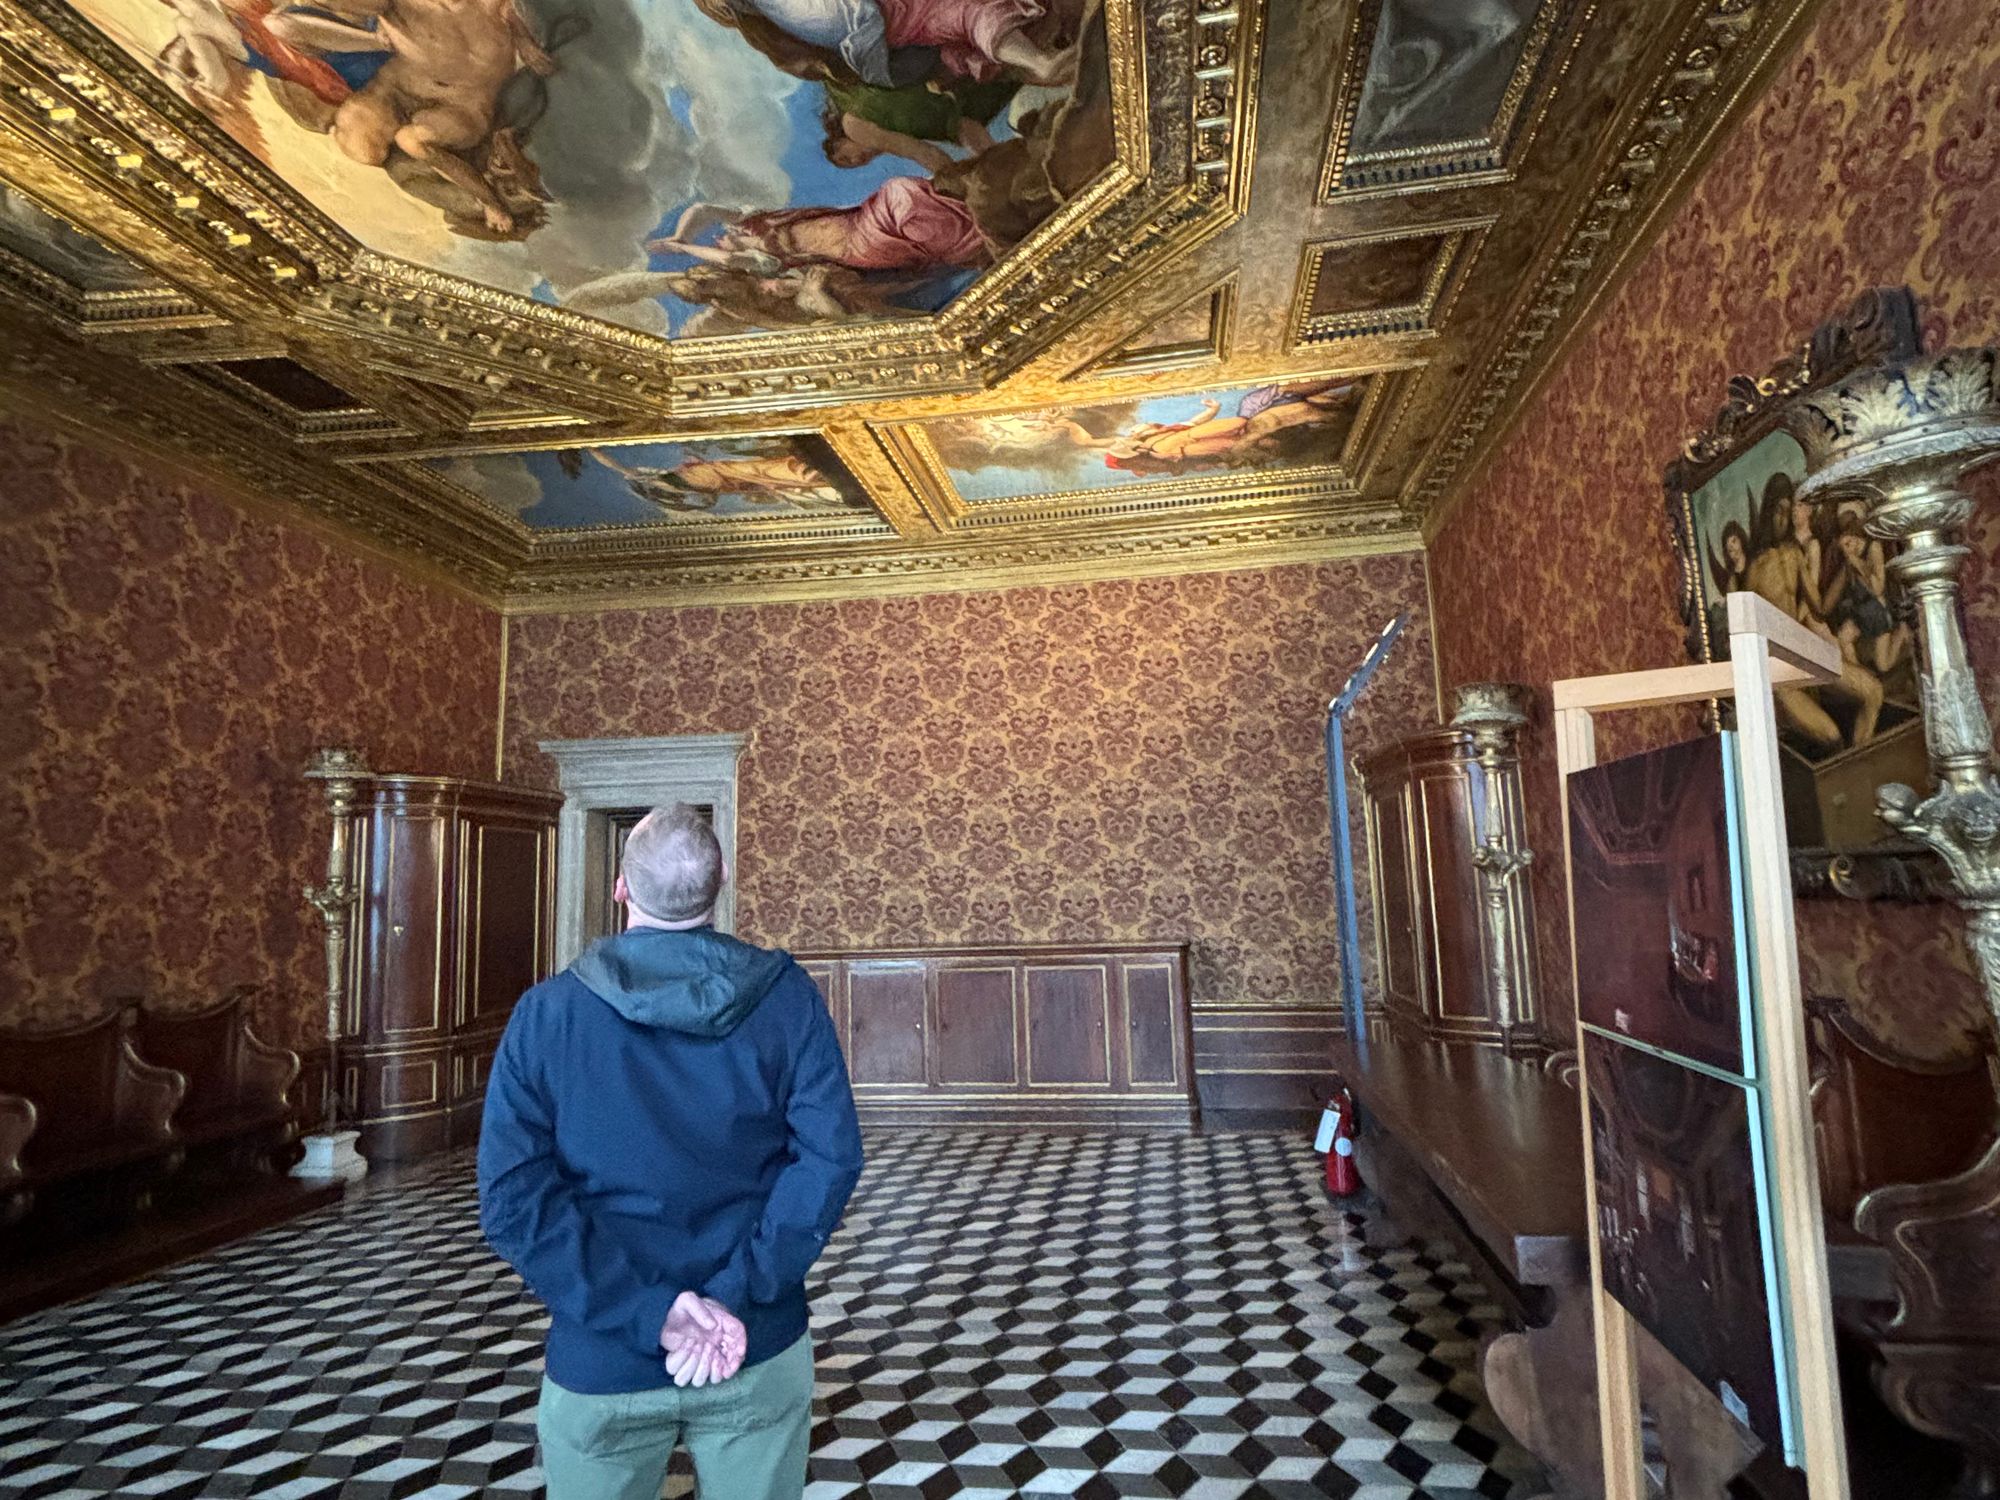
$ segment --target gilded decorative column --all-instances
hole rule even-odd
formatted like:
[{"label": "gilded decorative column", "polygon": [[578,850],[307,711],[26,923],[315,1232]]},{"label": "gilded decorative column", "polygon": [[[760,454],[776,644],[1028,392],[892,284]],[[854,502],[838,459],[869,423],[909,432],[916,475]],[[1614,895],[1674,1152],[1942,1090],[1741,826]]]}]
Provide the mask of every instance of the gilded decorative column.
[{"label": "gilded decorative column", "polygon": [[[1937,789],[1922,799],[1909,786],[1884,786],[1876,795],[1883,822],[1938,853],[1946,867],[1996,1026],[2000,1026],[2000,776],[1995,775],[1993,736],[1958,621],[1958,574],[1968,550],[1959,537],[1974,502],[1959,486],[1968,471],[2000,453],[2000,402],[1994,398],[1994,349],[1951,349],[1861,374],[1799,402],[1785,419],[1805,448],[1808,473],[1801,496],[1856,496],[1868,503],[1867,530],[1904,548],[1889,566],[1915,603],[1925,733]],[[1893,1412],[1913,1427],[1956,1444],[1966,1461],[1954,1495],[2000,1496],[2000,1141],[1958,1176],[1875,1189],[1854,1212],[1855,1227],[1888,1250],[1896,1288],[1896,1315],[1881,1329],[1874,1383]]]},{"label": "gilded decorative column", "polygon": [[2000,789],[1992,738],[1959,619],[1959,574],[1968,549],[1959,538],[1975,504],[1959,485],[1966,472],[2000,454],[2000,403],[1995,390],[1995,348],[1961,348],[1862,373],[1797,402],[1786,421],[1805,448],[1809,476],[1798,486],[1801,497],[1857,497],[1868,504],[1864,525],[1871,534],[1903,546],[1888,567],[1914,601],[1919,627],[1919,684],[1935,790],[1927,799],[1900,783],[1880,788],[1877,808],[1886,824],[1937,852],[1949,871],[1953,897],[1967,914],[1969,944],[1979,964],[1989,1007],[2000,1028]]},{"label": "gilded decorative column", "polygon": [[1521,917],[1521,899],[1515,889],[1535,856],[1520,840],[1510,789],[1518,784],[1518,734],[1528,721],[1529,688],[1513,683],[1472,683],[1456,688],[1452,725],[1470,730],[1478,763],[1484,772],[1483,821],[1471,859],[1481,874],[1484,918],[1488,935],[1488,974],[1494,1015],[1500,1020],[1508,1051],[1535,1037],[1536,1003],[1526,957],[1530,936]]},{"label": "gilded decorative column", "polygon": [[325,926],[326,985],[325,1002],[327,1069],[321,1130],[306,1140],[307,1156],[294,1171],[298,1176],[355,1178],[366,1173],[366,1162],[353,1150],[357,1132],[339,1129],[341,1095],[340,1053],[347,991],[348,952],[353,916],[360,895],[352,874],[351,831],[358,782],[370,773],[356,750],[334,747],[316,751],[303,775],[321,784],[332,823],[325,880],[304,889],[304,898],[321,916]]}]

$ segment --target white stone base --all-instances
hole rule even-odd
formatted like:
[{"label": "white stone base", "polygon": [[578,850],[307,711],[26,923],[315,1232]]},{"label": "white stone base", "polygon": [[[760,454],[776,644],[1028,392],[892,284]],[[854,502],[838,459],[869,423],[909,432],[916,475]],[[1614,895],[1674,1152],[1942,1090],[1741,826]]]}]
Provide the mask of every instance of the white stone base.
[{"label": "white stone base", "polygon": [[291,1171],[292,1177],[315,1180],[340,1179],[351,1182],[361,1180],[368,1173],[368,1162],[355,1150],[359,1132],[349,1130],[328,1134],[312,1134],[304,1137],[305,1156]]}]

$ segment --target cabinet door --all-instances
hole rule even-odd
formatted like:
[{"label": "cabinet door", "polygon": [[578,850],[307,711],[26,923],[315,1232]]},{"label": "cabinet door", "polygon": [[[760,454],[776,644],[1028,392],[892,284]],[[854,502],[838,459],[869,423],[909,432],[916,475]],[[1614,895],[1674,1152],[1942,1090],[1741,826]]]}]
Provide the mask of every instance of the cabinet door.
[{"label": "cabinet door", "polygon": [[856,961],[847,965],[847,991],[851,1042],[850,1073],[855,1084],[921,1084],[926,1082],[925,969],[921,963]]},{"label": "cabinet door", "polygon": [[944,966],[937,971],[934,1046],[937,1084],[1018,1084],[1016,970],[1013,966],[962,967]]},{"label": "cabinet door", "polygon": [[367,829],[370,843],[363,936],[360,1034],[372,1042],[444,1038],[453,1019],[445,1010],[443,961],[445,857],[449,825],[439,816],[404,816],[391,809],[377,809]]},{"label": "cabinet door", "polygon": [[1420,1020],[1424,1013],[1424,993],[1416,870],[1412,862],[1411,829],[1408,813],[1408,781],[1399,779],[1369,797],[1369,830],[1372,837],[1372,863],[1376,876],[1377,928],[1381,942],[1382,985],[1388,1005],[1408,1017]]},{"label": "cabinet door", "polygon": [[1028,966],[1025,979],[1030,1085],[1107,1085],[1111,1078],[1108,1046],[1109,964],[1088,966]]},{"label": "cabinet door", "polygon": [[1449,1027],[1483,1032],[1491,1028],[1482,877],[1473,862],[1475,831],[1472,787],[1462,766],[1452,774],[1427,775],[1417,783],[1424,813],[1423,830],[1430,873],[1429,888],[1435,899],[1432,915],[1435,926],[1435,979],[1432,1004],[1436,1019]]}]

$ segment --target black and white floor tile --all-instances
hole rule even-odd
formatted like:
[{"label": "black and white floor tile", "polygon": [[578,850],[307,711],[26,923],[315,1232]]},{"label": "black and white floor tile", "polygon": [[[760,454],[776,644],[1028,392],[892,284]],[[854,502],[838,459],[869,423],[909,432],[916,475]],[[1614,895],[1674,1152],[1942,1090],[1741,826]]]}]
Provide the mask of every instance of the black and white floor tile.
[{"label": "black and white floor tile", "polygon": [[[1319,1159],[1297,1138],[1260,1134],[1114,1136],[900,1132],[873,1135],[864,1183],[816,1275],[814,1322],[819,1374],[809,1497],[908,1500],[1035,1495],[1466,1500],[1526,1492],[1532,1462],[1506,1441],[1472,1374],[1477,1337],[1496,1315],[1463,1268],[1411,1250],[1373,1253],[1319,1188]],[[462,1155],[155,1278],[0,1330],[0,1495],[46,1500],[115,1496],[436,1499],[538,1493],[533,1420],[540,1370],[541,1310],[478,1240],[470,1161]]]}]

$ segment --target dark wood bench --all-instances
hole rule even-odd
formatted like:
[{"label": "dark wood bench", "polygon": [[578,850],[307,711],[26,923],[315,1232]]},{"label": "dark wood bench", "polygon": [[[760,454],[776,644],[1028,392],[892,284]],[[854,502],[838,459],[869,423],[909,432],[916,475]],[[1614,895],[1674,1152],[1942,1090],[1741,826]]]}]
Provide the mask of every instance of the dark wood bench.
[{"label": "dark wood bench", "polygon": [[20,1154],[21,1174],[15,1192],[35,1195],[33,1218],[16,1233],[89,1227],[144,1210],[155,1187],[179,1166],[183,1149],[171,1121],[187,1089],[181,1073],[145,1062],[134,1047],[132,1015],[127,1011],[58,1032],[0,1032],[0,1091],[19,1096],[33,1105],[36,1120]]},{"label": "dark wood bench", "polygon": [[1336,1041],[1333,1062],[1360,1105],[1356,1149],[1362,1177],[1391,1214],[1390,1235],[1441,1238],[1459,1250],[1520,1328],[1488,1341],[1480,1363],[1489,1401],[1517,1440],[1547,1466],[1561,1496],[1601,1495],[1580,1103],[1574,1088],[1539,1060],[1511,1057],[1492,1046],[1426,1040],[1380,1025],[1370,1039]]},{"label": "dark wood bench", "polygon": [[200,1010],[172,1011],[139,1006],[132,1031],[137,1052],[149,1063],[174,1070],[187,1078],[187,1091],[172,1119],[173,1129],[190,1155],[183,1175],[192,1181],[215,1172],[270,1171],[278,1167],[277,1155],[291,1144],[295,1131],[288,1093],[301,1068],[296,1053],[262,1042],[250,1028],[256,989],[245,985]]}]

